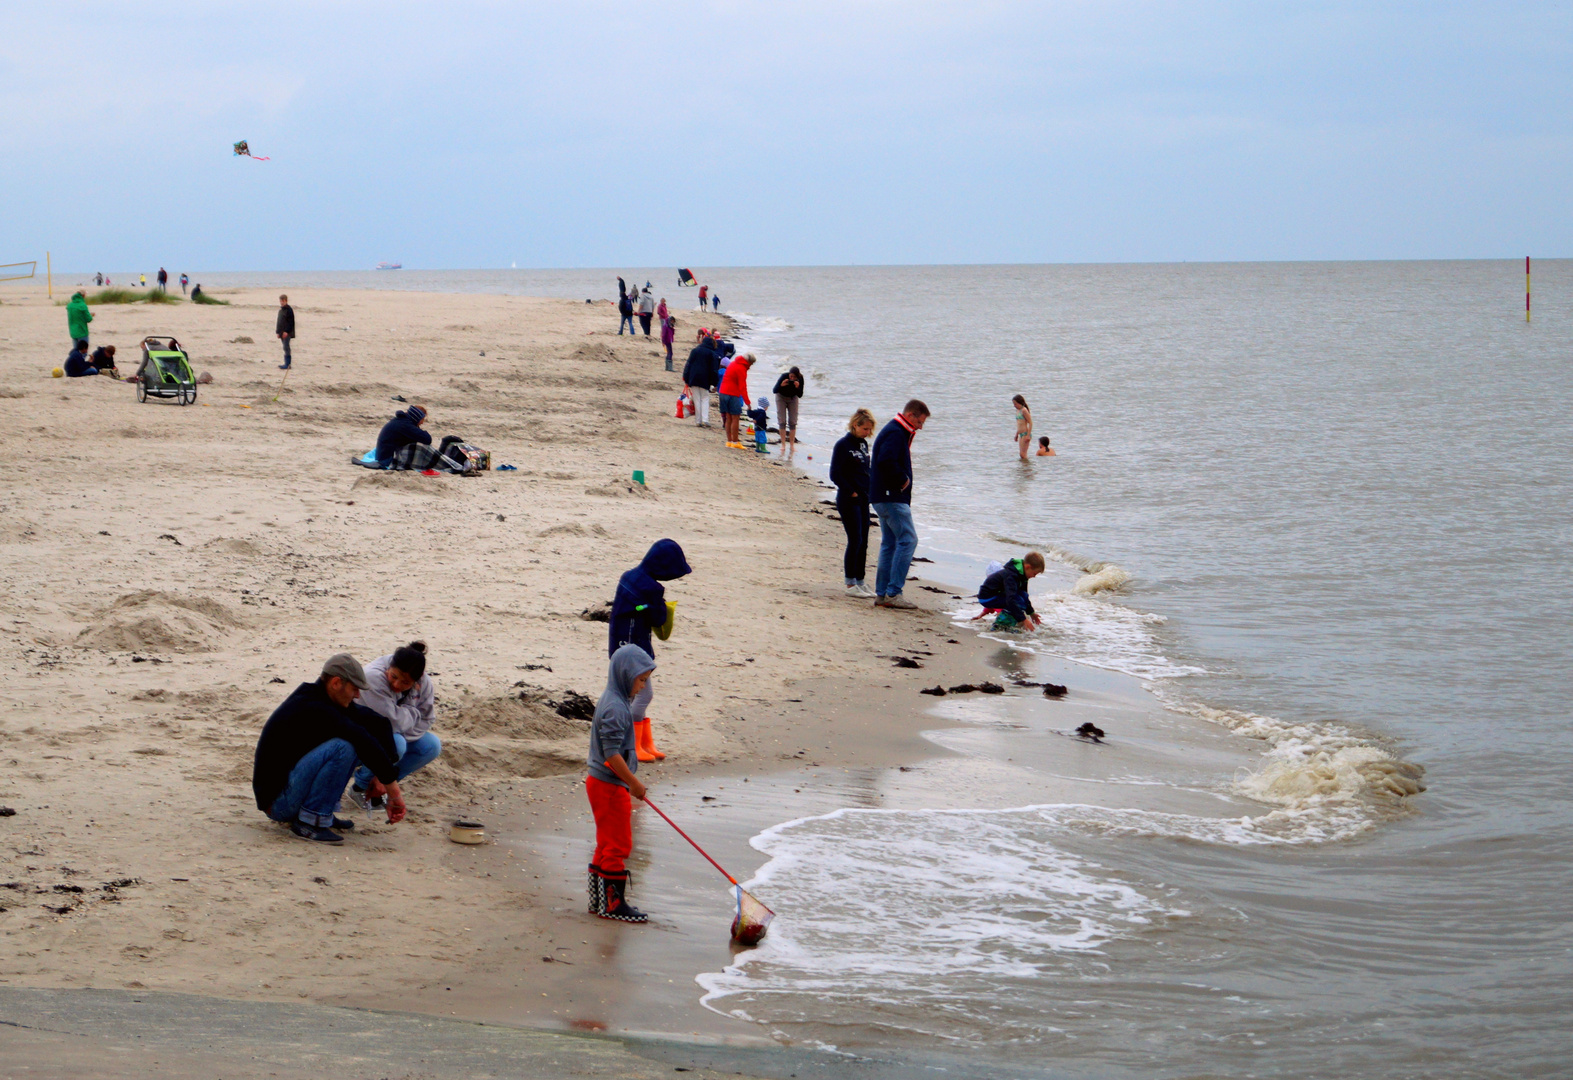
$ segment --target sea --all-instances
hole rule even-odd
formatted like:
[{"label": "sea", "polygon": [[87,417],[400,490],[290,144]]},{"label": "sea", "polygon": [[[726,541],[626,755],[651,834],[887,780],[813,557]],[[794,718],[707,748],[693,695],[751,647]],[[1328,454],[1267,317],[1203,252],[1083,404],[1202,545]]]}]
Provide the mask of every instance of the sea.
[{"label": "sea", "polygon": [[[948,1075],[1111,1077],[1573,1077],[1573,749],[1568,708],[1573,656],[1573,438],[1573,260],[1536,261],[1534,319],[1525,320],[1522,261],[692,269],[739,324],[739,346],[761,356],[756,395],[791,364],[808,376],[796,465],[822,478],[832,444],[860,405],[884,420],[915,396],[933,411],[913,449],[922,574],[953,586],[956,633],[980,633],[970,602],[988,562],[1039,549],[1050,565],[1032,587],[1044,628],[1000,640],[1025,673],[1055,671],[1144,697],[1164,722],[1084,755],[1039,702],[943,703],[932,785],[876,780],[901,797],[782,820],[753,838],[763,865],[748,886],[783,912],[763,946],[696,980],[704,1005],[786,1041],[850,1058],[901,1054]],[[654,283],[678,312],[680,342],[706,321],[672,269],[209,274],[206,285],[314,285],[615,298],[615,275]],[[1019,461],[1012,440],[1017,392],[1058,455]],[[1097,799],[1035,799],[1070,778]]]}]

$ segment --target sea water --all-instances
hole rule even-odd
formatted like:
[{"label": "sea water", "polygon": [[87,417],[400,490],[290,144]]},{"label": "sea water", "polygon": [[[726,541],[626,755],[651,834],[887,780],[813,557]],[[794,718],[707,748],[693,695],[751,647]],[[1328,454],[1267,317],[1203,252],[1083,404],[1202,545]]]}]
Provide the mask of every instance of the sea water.
[{"label": "sea water", "polygon": [[[763,947],[700,979],[707,1004],[788,1040],[862,1054],[916,1053],[953,1072],[1106,1076],[1566,1076],[1573,1047],[1573,818],[1568,703],[1573,587],[1565,549],[1573,535],[1573,263],[1537,262],[1535,321],[1524,323],[1519,263],[1509,262],[701,270],[762,357],[755,396],[789,363],[807,374],[800,465],[821,470],[853,407],[870,406],[882,422],[914,395],[934,411],[914,445],[914,506],[930,575],[974,591],[986,563],[1036,546],[1051,558],[1033,591],[1046,626],[1012,645],[1138,679],[1172,726],[1172,739],[1111,730],[1097,800],[1044,803],[1031,797],[1034,776],[1092,775],[1024,701],[957,707],[937,741],[960,754],[885,808],[848,808],[776,825],[754,841],[766,860],[752,887],[782,913]],[[270,275],[265,282],[603,297],[616,290],[609,271],[402,272],[397,275]],[[1016,460],[1012,393],[1022,393],[1060,456]],[[630,281],[666,278],[683,339],[703,321],[669,270],[625,273]],[[1212,734],[1249,759],[1243,768],[1180,752]],[[944,770],[994,769],[992,787],[944,782]],[[978,609],[952,601],[958,628]]]}]

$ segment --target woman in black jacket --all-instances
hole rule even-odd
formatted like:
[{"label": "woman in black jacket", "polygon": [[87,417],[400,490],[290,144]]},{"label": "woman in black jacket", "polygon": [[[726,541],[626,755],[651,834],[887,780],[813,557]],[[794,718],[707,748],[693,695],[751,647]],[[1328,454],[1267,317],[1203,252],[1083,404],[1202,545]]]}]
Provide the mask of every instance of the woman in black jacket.
[{"label": "woman in black jacket", "polygon": [[877,425],[869,409],[859,408],[848,423],[848,433],[835,444],[830,467],[830,478],[837,488],[836,505],[847,536],[847,545],[844,557],[844,571],[847,595],[870,599],[875,593],[865,585],[870,509],[871,463],[868,439]]}]

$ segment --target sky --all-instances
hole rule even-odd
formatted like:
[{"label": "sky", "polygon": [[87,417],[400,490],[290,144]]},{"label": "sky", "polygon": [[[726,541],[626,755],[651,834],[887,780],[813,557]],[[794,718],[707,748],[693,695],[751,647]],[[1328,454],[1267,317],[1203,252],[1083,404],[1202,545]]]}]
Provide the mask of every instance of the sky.
[{"label": "sky", "polygon": [[[385,259],[423,268],[794,265],[1475,258],[1573,255],[1573,4],[1541,3],[889,2],[506,2],[34,3],[0,0],[0,262],[51,257],[66,272],[174,266],[212,270],[366,269]],[[269,162],[233,157],[237,139]]]}]

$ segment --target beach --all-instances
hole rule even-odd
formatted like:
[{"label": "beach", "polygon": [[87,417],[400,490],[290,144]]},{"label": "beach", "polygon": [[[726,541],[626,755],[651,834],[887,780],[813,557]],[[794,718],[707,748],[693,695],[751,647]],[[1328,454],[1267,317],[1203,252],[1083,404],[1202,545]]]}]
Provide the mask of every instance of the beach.
[{"label": "beach", "polygon": [[[212,379],[193,406],[137,399],[130,383],[49,378],[64,341],[64,312],[35,289],[4,294],[5,445],[12,469],[0,494],[7,593],[4,736],[3,829],[0,981],[14,986],[175,991],[251,1000],[324,1002],[572,1028],[763,1037],[698,1006],[692,971],[666,970],[696,947],[725,961],[729,892],[696,855],[662,843],[663,873],[687,880],[694,903],[680,926],[649,897],[657,922],[643,930],[588,919],[581,892],[591,830],[581,788],[587,726],[552,707],[567,690],[597,698],[606,677],[606,624],[585,619],[656,538],[678,537],[695,572],[669,587],[680,607],[672,641],[658,645],[654,731],[668,761],[645,769],[653,798],[712,779],[787,770],[890,768],[942,753],[919,737],[925,680],[982,681],[984,645],[952,636],[942,615],[878,611],[840,595],[840,532],[816,482],[672,417],[678,382],[651,343],[618,336],[608,307],[561,300],[324,290],[292,293],[300,335],[287,382],[271,332],[277,295],[259,290],[215,291],[229,306],[95,306],[94,343],[117,342],[127,375],[144,334],[174,334]],[[406,783],[411,817],[395,827],[360,815],[342,850],[300,843],[255,809],[249,783],[256,734],[276,703],[340,649],[368,661],[415,637],[429,642],[444,756]],[[434,434],[459,433],[518,470],[464,478],[371,472],[352,465],[400,403],[423,403]],[[725,827],[718,853],[743,876],[761,861],[745,842],[780,806]],[[646,951],[661,983],[616,962],[617,949],[640,937],[683,942]],[[446,838],[454,818],[481,817],[492,842],[464,848]],[[914,649],[943,654],[920,671],[894,668],[891,656]],[[640,815],[641,846],[657,827]]]}]

